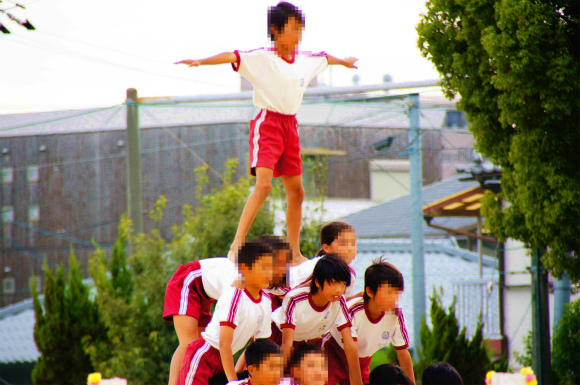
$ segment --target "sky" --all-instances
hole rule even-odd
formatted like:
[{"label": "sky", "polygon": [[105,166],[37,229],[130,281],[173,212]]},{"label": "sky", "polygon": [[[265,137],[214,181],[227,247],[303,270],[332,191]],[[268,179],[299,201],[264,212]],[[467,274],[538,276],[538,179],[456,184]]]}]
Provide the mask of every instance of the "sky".
[{"label": "sky", "polygon": [[[276,1],[253,0],[249,1],[143,0],[20,0],[27,9],[14,8],[9,11],[22,18],[27,18],[37,29],[33,31],[27,30],[0,13],[0,22],[13,33],[0,35],[0,114],[113,106],[124,102],[127,88],[136,88],[140,96],[152,96],[220,94],[240,91],[240,77],[227,65],[191,68],[172,64],[181,59],[197,59],[236,49],[247,50],[270,45],[266,24],[268,6],[275,5]],[[323,51],[338,57],[359,57],[358,70],[335,66],[321,74],[321,82],[338,86],[352,85],[353,75],[359,75],[361,85],[381,83],[384,75],[389,74],[395,82],[440,78],[432,63],[422,57],[417,46],[416,26],[426,9],[424,0],[346,0],[302,0],[292,2],[302,9],[307,19],[301,49],[316,52]],[[0,10],[14,5],[6,0],[0,2]]]}]

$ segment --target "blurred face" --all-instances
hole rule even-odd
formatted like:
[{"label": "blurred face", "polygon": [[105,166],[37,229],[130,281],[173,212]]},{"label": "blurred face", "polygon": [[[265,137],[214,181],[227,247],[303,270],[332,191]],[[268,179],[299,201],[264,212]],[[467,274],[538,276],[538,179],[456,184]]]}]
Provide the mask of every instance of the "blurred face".
[{"label": "blurred face", "polygon": [[329,245],[323,245],[323,248],[326,253],[335,253],[349,265],[355,258],[357,253],[356,234],[354,230],[344,230],[339,233],[337,238]]},{"label": "blurred face", "polygon": [[273,270],[273,279],[271,285],[278,287],[286,285],[286,281],[288,265],[289,258],[291,254],[289,250],[279,250],[276,255]]},{"label": "blurred face", "polygon": [[292,368],[293,376],[299,385],[326,385],[328,378],[328,366],[325,355],[319,353],[309,353],[304,356],[299,367]]},{"label": "blurred face", "polygon": [[397,307],[400,295],[400,291],[396,288],[386,283],[379,285],[379,286],[375,295],[373,296],[368,289],[367,294],[376,302],[379,307],[381,311],[391,311]]},{"label": "blurred face", "polygon": [[340,297],[344,294],[346,287],[346,282],[342,282],[334,280],[329,280],[331,281],[326,281],[323,288],[321,288],[317,281],[317,284],[319,291],[322,295],[327,301],[332,302],[338,301]]},{"label": "blurred face", "polygon": [[277,31],[274,27],[273,31],[276,43],[280,46],[288,47],[293,51],[298,45],[301,42],[302,38],[303,27],[300,21],[295,18],[289,18],[288,22],[281,31]]},{"label": "blurred face", "polygon": [[251,379],[252,384],[257,385],[279,385],[283,372],[283,360],[281,355],[269,355],[259,366],[250,365],[248,369]]},{"label": "blurred face", "polygon": [[249,268],[245,265],[241,265],[241,269],[244,276],[245,284],[248,286],[253,286],[262,289],[268,288],[273,278],[273,256],[270,254],[264,254],[258,258],[251,268]]}]

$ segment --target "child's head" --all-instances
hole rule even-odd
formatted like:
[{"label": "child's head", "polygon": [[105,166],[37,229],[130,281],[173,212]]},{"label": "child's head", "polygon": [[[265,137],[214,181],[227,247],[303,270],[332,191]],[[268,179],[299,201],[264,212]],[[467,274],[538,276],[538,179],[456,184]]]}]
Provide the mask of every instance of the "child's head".
[{"label": "child's head", "polygon": [[245,352],[245,356],[248,372],[253,385],[278,385],[283,374],[283,359],[278,346],[273,342],[267,339],[258,339],[248,345]]},{"label": "child's head", "polygon": [[333,254],[329,254],[320,258],[317,262],[313,270],[311,283],[310,284],[310,290],[312,295],[316,294],[320,292],[329,302],[333,302],[339,299],[343,295],[345,290],[351,283],[351,274],[347,263]]},{"label": "child's head", "polygon": [[302,38],[302,32],[305,26],[305,20],[304,16],[299,8],[287,2],[280,2],[275,6],[268,9],[268,33],[272,41],[279,45],[283,45],[294,48],[299,44]]},{"label": "child's head", "polygon": [[352,262],[356,256],[357,252],[356,235],[354,228],[349,224],[343,221],[335,221],[322,226],[320,234],[320,241],[322,249],[318,253],[317,255],[322,255],[332,253],[336,254],[348,264]]},{"label": "child's head", "polygon": [[381,364],[372,371],[369,376],[369,381],[370,385],[413,385],[413,384],[404,372],[401,367],[396,365],[390,364]]},{"label": "child's head", "polygon": [[264,235],[258,238],[259,240],[264,242],[272,249],[274,256],[273,279],[271,283],[271,287],[278,287],[286,285],[287,270],[292,254],[290,245],[281,237],[273,235]]},{"label": "child's head", "polygon": [[301,345],[294,349],[292,354],[290,366],[291,374],[298,384],[303,385],[323,385],[327,383],[328,379],[328,366],[327,359],[323,351],[313,345]]},{"label": "child's head", "polygon": [[237,263],[238,269],[244,278],[244,281],[247,286],[252,286],[262,288],[267,288],[272,280],[273,272],[273,251],[266,243],[258,240],[253,240],[243,244],[238,253],[237,258]]},{"label": "child's head", "polygon": [[461,377],[454,367],[449,364],[445,362],[439,362],[437,363],[431,364],[425,368],[422,377],[422,385],[463,385]]},{"label": "child's head", "polygon": [[399,297],[404,289],[404,282],[402,274],[395,266],[384,261],[382,257],[373,262],[366,270],[364,281],[365,285],[364,300],[374,300],[382,311],[393,310],[397,305]]}]

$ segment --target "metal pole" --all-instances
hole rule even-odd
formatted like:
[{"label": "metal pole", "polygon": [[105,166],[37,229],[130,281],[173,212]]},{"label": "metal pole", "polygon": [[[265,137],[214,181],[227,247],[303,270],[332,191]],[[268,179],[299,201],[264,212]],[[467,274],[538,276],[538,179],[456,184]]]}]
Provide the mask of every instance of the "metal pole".
[{"label": "metal pole", "polygon": [[565,305],[570,302],[571,283],[565,272],[560,280],[555,280],[554,285],[554,314],[553,325],[557,325],[563,314],[565,310]]},{"label": "metal pole", "polygon": [[[479,278],[481,279],[483,276],[482,260],[483,246],[483,242],[481,238],[482,237],[479,237],[477,240],[478,259],[479,267]],[[481,236],[482,234],[482,227],[481,216],[478,215],[477,220],[477,235]]]},{"label": "metal pole", "polygon": [[128,215],[132,222],[136,233],[143,233],[143,219],[142,188],[141,177],[142,173],[141,162],[140,132],[139,125],[139,112],[137,102],[138,98],[136,89],[131,88],[127,90],[127,186],[127,205]]},{"label": "metal pole", "polygon": [[411,94],[409,97],[409,137],[410,185],[411,209],[410,216],[412,252],[413,302],[413,321],[414,343],[414,354],[417,358],[417,352],[420,348],[420,335],[421,321],[425,316],[425,291],[423,234],[422,189],[422,161],[419,113],[419,94]]},{"label": "metal pole", "polygon": [[539,385],[544,385],[551,384],[551,365],[550,342],[549,308],[548,303],[548,289],[547,274],[540,259],[540,250],[536,249],[534,253],[532,270],[533,276],[532,293],[533,305],[532,309],[533,321],[533,355],[533,368],[537,378]]}]

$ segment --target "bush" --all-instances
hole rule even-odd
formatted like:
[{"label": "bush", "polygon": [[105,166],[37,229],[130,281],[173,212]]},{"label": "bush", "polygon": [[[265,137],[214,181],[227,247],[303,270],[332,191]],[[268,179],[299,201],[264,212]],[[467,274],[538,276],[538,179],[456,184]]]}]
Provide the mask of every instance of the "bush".
[{"label": "bush", "polygon": [[558,375],[561,384],[580,384],[580,298],[567,305],[564,313],[558,324],[554,326],[553,332],[552,353],[552,369]]}]

